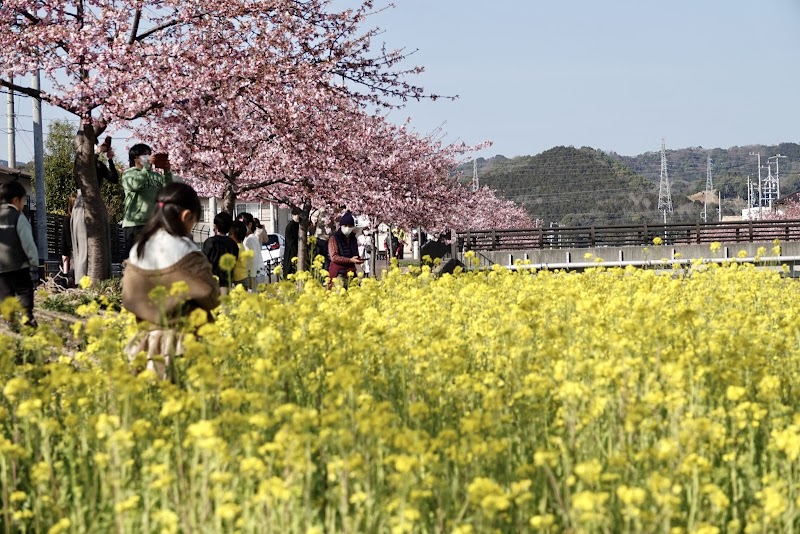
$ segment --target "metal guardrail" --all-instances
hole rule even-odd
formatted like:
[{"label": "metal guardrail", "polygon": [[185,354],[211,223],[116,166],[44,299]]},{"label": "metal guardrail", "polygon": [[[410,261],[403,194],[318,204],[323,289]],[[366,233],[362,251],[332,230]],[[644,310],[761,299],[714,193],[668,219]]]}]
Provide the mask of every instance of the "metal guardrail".
[{"label": "metal guardrail", "polygon": [[652,245],[655,238],[661,238],[665,245],[710,243],[715,242],[738,243],[760,241],[800,241],[800,220],[763,220],[759,221],[738,221],[713,223],[637,225],[544,228],[501,230],[472,230],[456,234],[459,250],[482,251],[583,248],[605,246],[611,247]]}]

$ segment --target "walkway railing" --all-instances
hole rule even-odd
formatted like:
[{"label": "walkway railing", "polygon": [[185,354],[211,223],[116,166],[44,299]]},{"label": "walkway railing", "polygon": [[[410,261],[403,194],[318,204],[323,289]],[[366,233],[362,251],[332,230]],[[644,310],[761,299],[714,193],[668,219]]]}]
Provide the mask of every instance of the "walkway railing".
[{"label": "walkway railing", "polygon": [[652,245],[655,238],[661,238],[664,244],[699,244],[717,242],[731,243],[780,240],[785,242],[800,241],[800,220],[763,220],[759,221],[740,221],[709,223],[612,226],[565,227],[503,230],[484,230],[461,232],[457,234],[458,249],[479,251],[582,248],[606,246],[611,247]]}]

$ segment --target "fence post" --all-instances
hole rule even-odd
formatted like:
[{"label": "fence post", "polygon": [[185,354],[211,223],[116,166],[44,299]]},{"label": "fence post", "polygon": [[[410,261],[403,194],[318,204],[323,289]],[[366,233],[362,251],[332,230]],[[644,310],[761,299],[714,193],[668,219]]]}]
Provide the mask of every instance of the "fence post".
[{"label": "fence post", "polygon": [[696,226],[697,230],[697,234],[696,243],[699,244],[702,242],[701,239],[701,226],[699,222],[698,222]]},{"label": "fence post", "polygon": [[544,248],[544,238],[543,227],[540,227],[539,230],[539,247],[537,248]]},{"label": "fence post", "polygon": [[595,228],[593,225],[590,229],[590,244],[593,248],[594,247],[596,242]]},{"label": "fence post", "polygon": [[644,245],[645,245],[649,244],[648,233],[648,226],[645,222],[643,229],[644,233],[643,238]]},{"label": "fence post", "polygon": [[748,222],[749,234],[749,242],[753,242],[753,227],[752,220]]}]

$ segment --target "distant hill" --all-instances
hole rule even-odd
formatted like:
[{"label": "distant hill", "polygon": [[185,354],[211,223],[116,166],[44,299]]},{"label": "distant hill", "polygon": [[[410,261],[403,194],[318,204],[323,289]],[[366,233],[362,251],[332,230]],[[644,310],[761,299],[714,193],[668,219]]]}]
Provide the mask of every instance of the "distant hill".
[{"label": "distant hill", "polygon": [[[754,145],[741,147],[705,149],[701,147],[684,148],[666,151],[669,176],[673,186],[673,194],[691,194],[705,189],[707,154],[712,157],[712,178],[715,189],[722,191],[723,200],[747,199],[747,178],[749,174],[756,182],[758,178],[757,156],[751,154],[761,153],[762,166],[766,166],[769,157],[779,154],[787,157],[780,159],[781,189],[781,196],[800,190],[800,144],[792,143],[783,143],[779,145]],[[649,152],[633,157],[622,156],[612,153],[611,157],[630,168],[635,172],[657,183],[660,178],[660,152]],[[764,168],[761,175],[766,176],[767,172]]]},{"label": "distant hill", "polygon": [[[513,200],[525,207],[531,215],[544,220],[546,224],[556,222],[563,225],[583,225],[643,222],[654,212],[657,201],[657,191],[649,181],[633,172],[629,168],[600,151],[591,148],[555,147],[538,155],[518,157],[510,159],[500,156],[484,160],[478,160],[480,184],[494,189],[502,196]],[[472,179],[471,165],[464,165],[464,180]]]},{"label": "distant hill", "polygon": [[[661,163],[660,152],[650,152],[632,157],[603,152],[589,147],[576,148],[559,146],[536,155],[507,158],[501,155],[477,159],[480,183],[496,190],[500,196],[513,200],[524,206],[533,217],[543,219],[546,224],[587,225],[624,224],[662,221],[663,214],[657,210]],[[800,191],[800,144],[784,143],[776,146],[757,145],[708,150],[701,147],[666,150],[674,213],[668,219],[672,222],[694,222],[702,220],[703,200],[706,183],[706,157],[710,154],[713,162],[712,177],[715,190],[722,191],[723,215],[740,214],[747,200],[747,176],[752,175],[757,183],[757,158],[750,153],[762,153],[762,166],[767,166],[767,158],[776,154],[787,156],[780,159],[781,196]],[[472,180],[473,162],[461,166],[462,182]],[[717,217],[716,194],[713,205],[708,207],[710,221]]]}]

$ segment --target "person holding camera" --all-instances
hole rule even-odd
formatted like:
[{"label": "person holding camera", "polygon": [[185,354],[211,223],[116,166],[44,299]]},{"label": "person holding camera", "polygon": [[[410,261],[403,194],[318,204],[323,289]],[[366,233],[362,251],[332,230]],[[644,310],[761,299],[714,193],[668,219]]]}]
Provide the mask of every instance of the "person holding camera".
[{"label": "person holding camera", "polygon": [[[135,144],[129,151],[129,160],[130,168],[124,172],[121,178],[124,194],[123,220],[122,224],[124,235],[124,256],[127,257],[137,237],[147,223],[155,208],[157,194],[160,189],[173,181],[169,160],[166,154],[160,154],[152,155],[152,150],[147,144]],[[155,172],[154,168],[162,169],[163,173]]]}]

